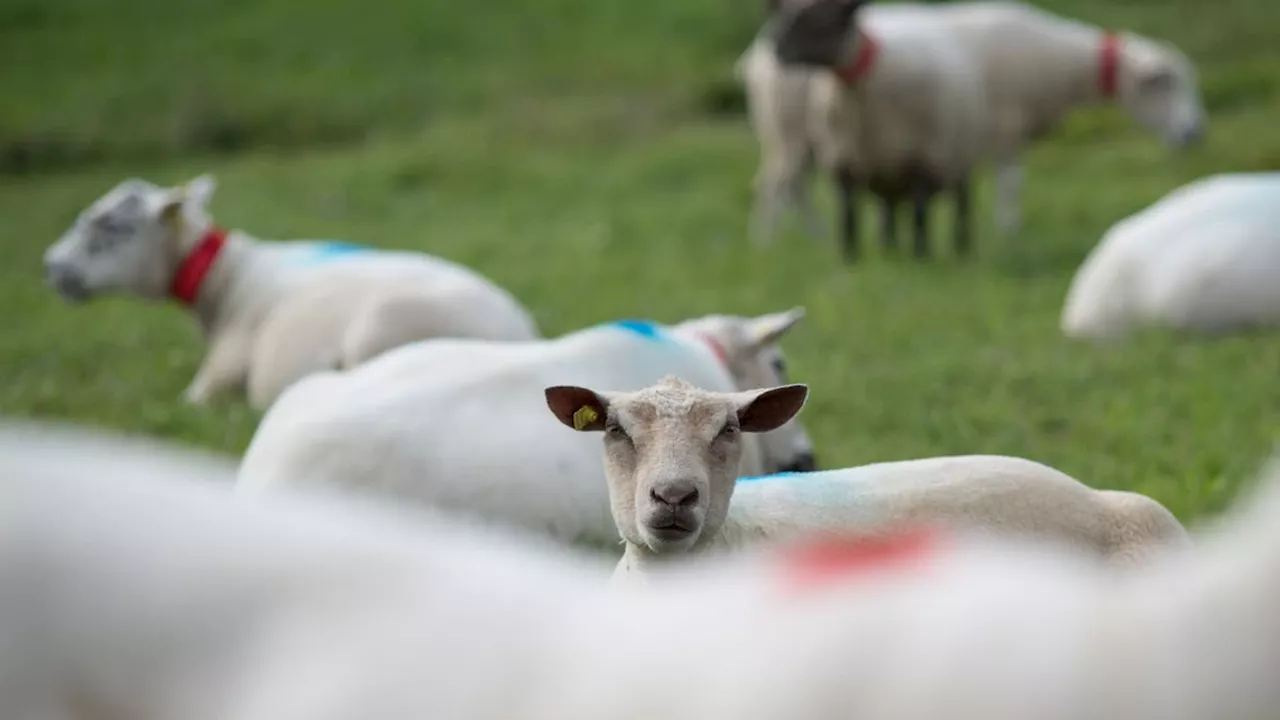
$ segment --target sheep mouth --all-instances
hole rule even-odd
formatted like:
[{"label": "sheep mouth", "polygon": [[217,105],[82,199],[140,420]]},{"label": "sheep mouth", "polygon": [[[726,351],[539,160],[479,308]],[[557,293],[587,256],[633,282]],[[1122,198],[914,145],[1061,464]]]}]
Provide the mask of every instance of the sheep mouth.
[{"label": "sheep mouth", "polygon": [[649,524],[646,528],[651,536],[655,539],[664,542],[677,542],[686,539],[697,532],[698,528],[691,524],[687,525],[675,520],[671,520],[660,524]]}]

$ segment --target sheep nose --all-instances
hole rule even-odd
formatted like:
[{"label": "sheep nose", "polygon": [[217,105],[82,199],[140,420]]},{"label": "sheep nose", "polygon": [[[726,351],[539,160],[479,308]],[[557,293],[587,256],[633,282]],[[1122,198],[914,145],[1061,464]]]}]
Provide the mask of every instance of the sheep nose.
[{"label": "sheep nose", "polygon": [[677,482],[650,489],[650,497],[655,503],[671,507],[687,507],[697,502],[700,494],[696,487],[691,482]]}]

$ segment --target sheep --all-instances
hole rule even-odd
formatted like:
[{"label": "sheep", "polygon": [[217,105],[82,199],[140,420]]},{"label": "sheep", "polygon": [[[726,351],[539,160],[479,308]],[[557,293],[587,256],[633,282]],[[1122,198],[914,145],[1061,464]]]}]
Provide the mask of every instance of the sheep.
[{"label": "sheep", "polygon": [[443,335],[521,341],[541,336],[533,318],[510,293],[471,270],[453,262],[415,252],[374,249],[348,243],[316,241],[265,242],[242,231],[226,231],[214,223],[206,210],[217,183],[206,173],[181,186],[164,188],[137,178],[126,179],[89,206],[44,256],[46,280],[68,302],[82,302],[101,295],[132,295],[153,300],[169,298],[186,307],[197,318],[208,346],[205,356],[183,396],[187,403],[204,404],[223,392],[242,391],[255,409],[264,409],[292,382],[314,370],[351,367],[407,341]]},{"label": "sheep", "polygon": [[[842,240],[846,261],[855,259],[859,251],[856,191],[864,185],[882,200],[882,239],[887,249],[895,248],[897,206],[908,198],[913,206],[914,252],[917,258],[928,257],[927,209],[931,198],[940,191],[953,192],[957,206],[954,242],[959,255],[971,249],[970,171],[976,161],[983,127],[981,77],[961,46],[935,26],[887,19],[854,20],[862,0],[842,1],[839,5],[819,3],[781,3],[735,67],[747,90],[751,121],[762,150],[751,231],[761,243],[770,237],[784,199],[796,204],[807,219],[814,214],[803,185],[814,158],[832,173],[839,190]],[[812,232],[816,224],[810,219],[805,223]]]},{"label": "sheep", "polygon": [[576,431],[604,433],[605,468],[613,516],[626,545],[614,575],[616,585],[643,584],[648,574],[672,558],[730,549],[812,533],[846,530],[870,531],[916,520],[963,523],[988,530],[1052,539],[1096,553],[1112,565],[1130,566],[1189,542],[1185,529],[1172,514],[1155,500],[1130,492],[1094,490],[1048,466],[1015,457],[972,455],[893,462],[790,476],[739,479],[738,465],[744,433],[767,432],[793,419],[806,401],[808,390],[802,383],[731,393],[706,391],[672,375],[653,386],[632,392],[597,392],[581,386],[555,386],[545,389],[546,403],[555,417]]},{"label": "sheep", "polygon": [[1280,324],[1280,285],[1274,280],[1280,273],[1280,173],[1224,173],[1202,178],[1172,191],[1153,204],[1113,225],[1082,263],[1068,289],[1060,320],[1061,331],[1069,338],[1114,343],[1141,325],[1159,325],[1194,333],[1217,335]]},{"label": "sheep", "polygon": [[[547,340],[518,342],[442,339],[406,345],[344,373],[317,373],[289,388],[264,416],[244,455],[237,483],[245,494],[287,491],[359,492],[398,502],[438,507],[477,518],[546,534],[560,542],[585,544],[616,553],[620,537],[611,516],[600,447],[588,438],[561,433],[542,405],[542,388],[556,382],[596,382],[638,390],[673,371],[722,391],[762,387],[785,381],[787,367],[777,342],[805,316],[803,307],[754,317],[711,315],[668,326],[639,319],[605,323]],[[812,442],[798,421],[779,428],[744,447],[743,471],[753,473],[785,469],[804,471],[816,467]]]},{"label": "sheep", "polygon": [[[1026,176],[1020,158],[1027,145],[1051,132],[1075,109],[1111,100],[1123,106],[1136,121],[1173,148],[1183,148],[1201,139],[1207,126],[1195,68],[1186,55],[1172,44],[1129,32],[1112,31],[1057,15],[1027,3],[1002,0],[929,3],[917,2],[874,4],[862,10],[860,20],[871,26],[888,20],[939,27],[964,46],[979,68],[986,93],[983,117],[986,122],[983,156],[995,162],[995,223],[1002,236],[1014,236],[1021,227],[1020,193]],[[848,0],[815,0],[819,3],[839,4]]]},{"label": "sheep", "polygon": [[876,720],[947,717],[971,720],[1127,718],[1133,720],[1271,717],[1280,701],[1280,637],[1274,611],[1280,595],[1280,468],[1269,473],[1255,502],[1238,508],[1189,555],[1167,558],[1119,576],[1069,548],[927,529],[915,535],[814,540],[730,558],[708,559],[654,593],[610,593],[587,557],[424,514],[413,521],[376,509],[306,497],[286,502],[237,502],[221,483],[193,483],[177,464],[160,471],[140,452],[94,467],[120,449],[42,434],[35,448],[30,434],[1,427],[0,452],[0,692],[7,716],[20,720],[336,720],[436,718],[440,720],[638,720],[677,712],[711,720],[855,717]]}]

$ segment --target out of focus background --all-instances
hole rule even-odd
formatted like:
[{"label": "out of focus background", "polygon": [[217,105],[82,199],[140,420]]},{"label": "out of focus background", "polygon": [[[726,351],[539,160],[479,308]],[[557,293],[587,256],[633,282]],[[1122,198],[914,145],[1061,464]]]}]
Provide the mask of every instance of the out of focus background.
[{"label": "out of focus background", "polygon": [[[1091,23],[1139,32],[1175,43],[1195,61],[1210,122],[1203,145],[1171,153],[1115,107],[1080,111],[1028,155],[1023,231],[1017,241],[1000,241],[991,224],[991,173],[978,174],[976,254],[962,263],[945,247],[930,264],[880,257],[872,239],[860,264],[842,266],[836,240],[805,237],[792,222],[770,248],[758,249],[746,242],[747,217],[759,153],[732,68],[763,20],[763,3],[747,0],[506,0],[502,2],[293,0],[5,0],[0,5],[0,221],[6,260],[0,264],[0,414],[59,418],[183,439],[236,454],[246,446],[259,416],[237,398],[198,408],[177,401],[204,353],[194,322],[177,306],[117,299],[71,308],[42,284],[40,255],[88,204],[126,176],[170,185],[207,171],[220,181],[211,210],[219,223],[267,238],[332,238],[428,252],[465,263],[507,287],[530,308],[549,337],[612,318],[639,317],[669,322],[712,312],[755,314],[804,305],[809,315],[784,342],[792,376],[812,389],[803,417],[825,468],[949,453],[1000,453],[1034,458],[1094,485],[1146,492],[1185,520],[1222,507],[1275,441],[1280,337],[1256,333],[1203,342],[1153,330],[1111,349],[1070,342],[1058,331],[1058,316],[1071,274],[1108,226],[1185,182],[1214,172],[1280,169],[1280,57],[1274,0],[1040,0],[1041,7]],[[830,184],[822,177],[816,194],[830,224]],[[934,231],[948,232],[950,207],[941,203]]]}]

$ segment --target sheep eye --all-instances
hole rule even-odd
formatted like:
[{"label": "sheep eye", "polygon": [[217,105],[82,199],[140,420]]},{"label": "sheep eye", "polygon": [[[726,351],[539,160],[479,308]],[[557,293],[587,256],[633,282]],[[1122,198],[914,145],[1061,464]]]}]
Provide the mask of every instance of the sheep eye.
[{"label": "sheep eye", "polygon": [[608,436],[618,439],[627,439],[628,437],[625,431],[621,426],[621,425],[615,422],[606,424],[605,431]]},{"label": "sheep eye", "polygon": [[733,423],[727,423],[719,432],[718,437],[732,437],[736,435],[741,431],[738,425]]},{"label": "sheep eye", "polygon": [[787,371],[785,363],[781,357],[775,358],[771,362],[771,366],[780,381],[785,382],[787,381]]}]

